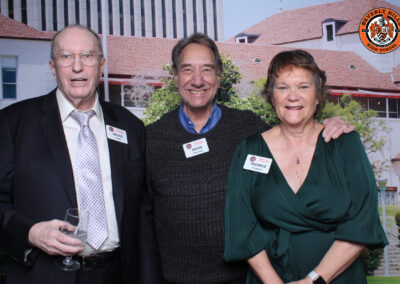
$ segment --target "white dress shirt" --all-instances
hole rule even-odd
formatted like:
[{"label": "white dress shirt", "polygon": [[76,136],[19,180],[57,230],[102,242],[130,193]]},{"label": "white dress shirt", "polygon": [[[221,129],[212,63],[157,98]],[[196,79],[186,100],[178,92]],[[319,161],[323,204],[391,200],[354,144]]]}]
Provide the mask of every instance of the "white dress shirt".
[{"label": "white dress shirt", "polygon": [[[108,237],[99,249],[96,251],[86,243],[84,251],[79,254],[81,255],[86,255],[96,253],[100,251],[109,251],[114,249],[119,246],[119,236],[113,197],[112,181],[111,172],[109,152],[104,119],[102,109],[99,102],[97,93],[95,101],[92,110],[96,113],[89,119],[89,127],[94,134],[98,147],[101,173],[104,196],[108,227]],[[74,167],[75,159],[75,151],[80,129],[78,122],[70,116],[70,112],[77,111],[69,101],[64,96],[58,88],[56,94],[58,104],[69,153],[72,164]],[[79,197],[77,194],[78,205],[79,207]],[[76,178],[74,173],[74,180],[76,185]]]}]

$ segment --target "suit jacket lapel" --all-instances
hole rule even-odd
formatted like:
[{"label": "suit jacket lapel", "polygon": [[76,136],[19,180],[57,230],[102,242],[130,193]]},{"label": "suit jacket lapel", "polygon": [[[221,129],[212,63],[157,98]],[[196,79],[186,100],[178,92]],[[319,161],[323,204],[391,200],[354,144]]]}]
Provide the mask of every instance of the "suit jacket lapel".
[{"label": "suit jacket lapel", "polygon": [[42,106],[43,115],[41,119],[41,124],[45,139],[47,141],[48,147],[53,158],[55,166],[67,196],[71,204],[71,207],[77,207],[77,205],[73,175],[72,166],[64,133],[56,97],[54,90],[53,92],[46,96],[44,98]]},{"label": "suit jacket lapel", "polygon": [[[123,169],[122,165],[124,156],[124,144],[110,139],[107,139],[109,151],[111,173],[113,190],[113,195],[115,208],[117,219],[119,225],[121,224],[124,199],[123,184],[123,177],[122,175]],[[104,120],[106,125],[113,126],[121,129],[118,120],[114,112],[108,104],[103,101],[100,101],[102,107]]]}]

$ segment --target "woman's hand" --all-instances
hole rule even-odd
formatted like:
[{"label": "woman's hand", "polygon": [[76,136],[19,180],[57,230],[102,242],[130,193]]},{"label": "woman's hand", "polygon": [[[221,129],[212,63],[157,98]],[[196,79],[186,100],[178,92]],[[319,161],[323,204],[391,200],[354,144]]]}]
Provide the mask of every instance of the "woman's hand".
[{"label": "woman's hand", "polygon": [[329,142],[331,138],[335,139],[337,138],[344,133],[349,133],[353,131],[354,131],[355,127],[352,125],[346,122],[342,119],[340,117],[336,116],[337,117],[328,118],[323,121],[323,124],[325,128],[323,132],[323,135],[325,142]]}]

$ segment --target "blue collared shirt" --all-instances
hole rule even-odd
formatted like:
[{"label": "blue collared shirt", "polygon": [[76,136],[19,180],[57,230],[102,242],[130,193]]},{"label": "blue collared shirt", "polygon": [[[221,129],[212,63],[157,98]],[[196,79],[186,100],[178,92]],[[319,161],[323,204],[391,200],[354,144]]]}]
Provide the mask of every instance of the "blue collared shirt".
[{"label": "blue collared shirt", "polygon": [[217,104],[215,101],[213,108],[209,117],[206,123],[199,133],[197,133],[193,126],[195,126],[193,122],[189,117],[184,111],[183,109],[182,102],[179,109],[179,118],[180,122],[185,129],[189,132],[194,134],[203,134],[211,130],[219,121],[221,117],[222,113],[221,109]]}]

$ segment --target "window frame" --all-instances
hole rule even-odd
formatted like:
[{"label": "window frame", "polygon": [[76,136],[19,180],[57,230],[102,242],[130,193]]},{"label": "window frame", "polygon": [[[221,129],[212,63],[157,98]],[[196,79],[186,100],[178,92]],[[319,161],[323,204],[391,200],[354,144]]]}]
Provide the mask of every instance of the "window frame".
[{"label": "window frame", "polygon": [[[1,89],[1,100],[17,100],[18,96],[17,86],[18,78],[18,58],[17,56],[9,55],[1,55],[0,58],[1,78],[0,77]],[[4,82],[4,70],[8,70],[7,69],[14,71],[15,75],[15,82]],[[5,97],[5,86],[15,86],[15,91],[12,97]],[[4,60],[7,59],[12,59],[15,64],[15,67],[8,66],[4,66]]]}]

